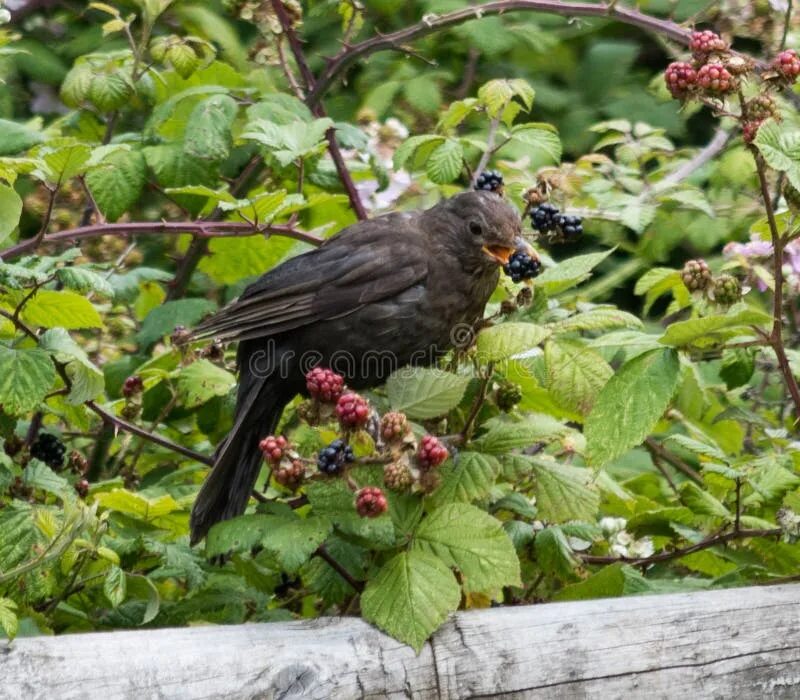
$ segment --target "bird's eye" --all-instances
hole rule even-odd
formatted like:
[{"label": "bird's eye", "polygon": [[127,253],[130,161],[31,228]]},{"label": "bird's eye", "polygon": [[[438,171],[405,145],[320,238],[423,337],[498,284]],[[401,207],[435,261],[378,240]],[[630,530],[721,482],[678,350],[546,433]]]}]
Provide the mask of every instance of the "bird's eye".
[{"label": "bird's eye", "polygon": [[479,236],[483,234],[483,228],[480,222],[476,221],[477,220],[473,220],[469,222],[469,229],[470,233],[476,236]]}]

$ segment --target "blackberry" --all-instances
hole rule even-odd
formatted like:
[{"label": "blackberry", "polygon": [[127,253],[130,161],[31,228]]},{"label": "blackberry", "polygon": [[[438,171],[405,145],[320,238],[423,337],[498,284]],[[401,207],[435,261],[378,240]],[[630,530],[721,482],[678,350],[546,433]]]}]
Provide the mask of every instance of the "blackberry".
[{"label": "blackberry", "polygon": [[530,215],[532,226],[534,229],[542,233],[546,233],[555,229],[556,225],[556,218],[560,213],[558,208],[549,203],[543,203],[532,210]]},{"label": "blackberry", "polygon": [[388,412],[381,418],[380,427],[380,434],[384,441],[389,442],[394,442],[402,440],[409,431],[409,425],[406,415],[400,412]]},{"label": "blackberry", "polygon": [[289,444],[286,438],[282,436],[268,436],[259,442],[259,448],[262,452],[265,460],[273,464],[279,464],[286,451]]},{"label": "blackberry", "polygon": [[31,456],[43,462],[55,470],[59,470],[63,466],[66,449],[63,443],[54,435],[46,433],[41,433],[31,447],[30,452]]},{"label": "blackberry", "polygon": [[701,67],[697,74],[697,84],[709,93],[718,94],[724,94],[729,93],[735,90],[737,86],[737,82],[733,75],[721,64],[717,63],[710,63]]},{"label": "blackberry", "polygon": [[744,112],[745,116],[748,121],[761,121],[768,118],[778,116],[778,111],[777,106],[772,97],[766,94],[761,94],[745,103],[744,108]]},{"label": "blackberry", "polygon": [[795,50],[791,49],[787,49],[778,54],[772,61],[772,66],[780,75],[791,83],[794,83],[800,73],[800,58]]},{"label": "blackberry", "polygon": [[323,368],[318,366],[310,370],[306,375],[306,387],[311,397],[325,403],[336,403],[341,395],[344,387],[344,381],[343,377],[329,369]]},{"label": "blackberry", "polygon": [[728,47],[724,40],[717,34],[711,30],[693,31],[692,33],[689,46],[695,58],[700,61],[704,60],[712,53],[718,53],[726,51]]},{"label": "blackberry", "polygon": [[380,516],[388,510],[388,503],[385,495],[381,489],[377,487],[365,487],[358,491],[356,495],[356,510],[361,517],[365,517],[372,518]]},{"label": "blackberry", "polygon": [[764,120],[757,120],[755,121],[747,121],[742,123],[742,136],[745,143],[751,144],[757,136],[758,131]]},{"label": "blackberry", "polygon": [[517,251],[509,258],[509,262],[503,267],[505,273],[516,283],[526,279],[534,278],[540,274],[542,266],[540,261],[521,251]]},{"label": "blackberry", "polygon": [[80,498],[85,498],[88,494],[90,486],[89,481],[85,479],[81,479],[74,484],[74,488],[76,492]]},{"label": "blackberry", "polygon": [[501,384],[496,391],[495,400],[498,407],[501,411],[507,412],[512,410],[514,406],[520,402],[523,397],[522,388],[518,384],[507,381]]},{"label": "blackberry", "polygon": [[401,492],[407,490],[413,485],[413,476],[408,466],[401,462],[393,462],[384,466],[384,482],[388,489]]},{"label": "blackberry", "polygon": [[681,272],[681,277],[684,284],[690,291],[702,291],[708,288],[712,281],[712,276],[708,265],[705,260],[699,259],[687,261],[684,266]]},{"label": "blackberry", "polygon": [[71,470],[77,474],[85,474],[89,468],[88,460],[79,452],[76,449],[70,452],[68,459],[68,464]]},{"label": "blackberry", "polygon": [[580,238],[583,234],[582,220],[581,216],[560,214],[556,218],[556,227],[561,239],[566,242],[573,242]]},{"label": "blackberry", "polygon": [[438,438],[432,435],[425,435],[422,439],[417,452],[417,460],[420,468],[426,470],[440,465],[448,458],[449,454],[447,448],[440,442]]},{"label": "blackberry", "polygon": [[475,183],[475,189],[480,190],[496,192],[502,192],[503,184],[504,184],[503,177],[498,171],[491,170],[481,172]]},{"label": "blackberry", "polygon": [[127,398],[129,398],[142,392],[143,388],[143,382],[140,376],[134,375],[126,378],[122,386],[122,395]]},{"label": "blackberry", "polygon": [[302,482],[305,476],[305,465],[299,460],[292,460],[291,463],[282,465],[272,473],[277,483],[293,491],[297,489]]},{"label": "blackberry", "polygon": [[330,443],[329,446],[320,451],[317,461],[318,470],[325,474],[332,475],[340,473],[346,464],[354,461],[355,457],[351,447],[346,444],[343,440],[337,439]]},{"label": "blackberry", "polygon": [[366,399],[355,393],[348,393],[342,395],[339,399],[336,406],[336,413],[343,428],[348,429],[364,427],[369,419],[369,405]]},{"label": "blackberry", "polygon": [[738,279],[728,274],[723,274],[714,279],[710,297],[711,296],[715,302],[722,306],[731,306],[740,300],[742,295],[742,289],[741,284]]},{"label": "blackberry", "polygon": [[672,62],[667,68],[664,74],[666,85],[673,98],[680,99],[686,98],[695,86],[697,81],[697,73],[691,64],[684,62]]}]

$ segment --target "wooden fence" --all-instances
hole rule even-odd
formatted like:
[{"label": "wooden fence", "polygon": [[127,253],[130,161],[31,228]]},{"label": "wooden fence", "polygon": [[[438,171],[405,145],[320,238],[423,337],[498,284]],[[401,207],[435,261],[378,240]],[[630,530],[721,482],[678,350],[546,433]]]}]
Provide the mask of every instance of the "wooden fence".
[{"label": "wooden fence", "polygon": [[11,645],[0,641],[0,698],[18,699],[205,698],[287,699],[292,698],[603,698],[800,698],[800,586],[784,585],[671,595],[634,597],[472,611],[456,614],[418,654],[356,618],[337,618],[281,623],[115,632],[16,639]]}]

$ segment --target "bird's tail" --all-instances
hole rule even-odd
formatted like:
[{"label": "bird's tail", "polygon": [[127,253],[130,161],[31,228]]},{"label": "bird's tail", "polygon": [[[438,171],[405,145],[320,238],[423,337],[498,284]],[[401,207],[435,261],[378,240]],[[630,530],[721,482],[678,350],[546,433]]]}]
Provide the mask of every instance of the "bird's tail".
[{"label": "bird's tail", "polygon": [[249,376],[240,380],[240,388],[234,425],[215,452],[213,467],[197,496],[190,518],[192,546],[204,538],[215,523],[232,518],[244,512],[259,473],[263,458],[258,446],[260,440],[275,430],[286,402],[268,381]]}]

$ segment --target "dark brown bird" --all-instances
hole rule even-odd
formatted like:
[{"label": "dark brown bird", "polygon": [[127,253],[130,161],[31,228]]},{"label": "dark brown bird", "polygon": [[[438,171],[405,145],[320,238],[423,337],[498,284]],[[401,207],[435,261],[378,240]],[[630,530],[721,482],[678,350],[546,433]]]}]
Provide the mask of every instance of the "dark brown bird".
[{"label": "dark brown bird", "polygon": [[334,368],[353,389],[380,385],[392,371],[409,363],[428,364],[454,346],[454,335],[482,318],[485,306],[498,281],[499,268],[517,248],[529,248],[520,238],[521,221],[518,212],[496,193],[477,191],[460,194],[422,212],[392,213],[346,227],[318,248],[287,261],[271,270],[244,291],[240,298],[201,324],[193,333],[192,340],[238,341],[239,384],[234,426],[215,452],[214,465],[198,496],[191,515],[191,542],[198,542],[215,523],[243,513],[259,472],[262,459],[257,442],[276,428],[285,405],[305,389],[304,374],[317,364]]}]

